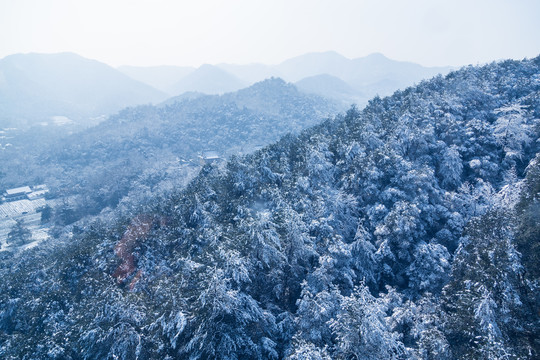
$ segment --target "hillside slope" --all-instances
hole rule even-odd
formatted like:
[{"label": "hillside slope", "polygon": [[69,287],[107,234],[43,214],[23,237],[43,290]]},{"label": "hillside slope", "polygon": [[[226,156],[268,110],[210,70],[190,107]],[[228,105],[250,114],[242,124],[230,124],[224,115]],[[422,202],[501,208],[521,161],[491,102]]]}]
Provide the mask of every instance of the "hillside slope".
[{"label": "hillside slope", "polygon": [[[270,79],[234,93],[221,95],[173,98],[163,104],[152,106],[148,105],[124,109],[96,126],[56,141],[51,145],[39,150],[11,147],[0,153],[0,160],[3,164],[0,187],[5,188],[15,187],[19,184],[35,184],[46,182],[55,196],[83,196],[79,201],[71,201],[69,207],[81,216],[96,213],[108,206],[113,207],[132,190],[134,197],[140,197],[140,192],[157,192],[157,182],[169,183],[177,177],[186,176],[184,171],[169,173],[174,169],[189,167],[195,170],[199,167],[199,157],[205,149],[217,152],[224,159],[234,154],[246,153],[275,141],[287,133],[297,133],[321,121],[336,110],[333,104],[319,97],[302,93],[293,86],[279,79]],[[21,163],[25,163],[24,172],[20,171]]]},{"label": "hillside slope", "polygon": [[352,88],[349,84],[335,76],[324,74],[307,77],[295,83],[295,85],[301,90],[307,93],[311,93],[331,99],[344,104],[348,107],[352,104],[362,104],[365,100],[365,95],[360,93]]},{"label": "hillside slope", "polygon": [[163,100],[167,95],[147,85],[132,79],[113,68],[97,61],[84,58],[73,53],[37,54],[14,54],[0,60],[0,126],[20,126],[48,120],[52,116],[65,116],[77,121],[82,121],[88,117],[106,115],[128,106],[150,103]]},{"label": "hillside slope", "polygon": [[222,69],[216,66],[205,64],[200,67],[179,80],[178,82],[170,86],[168,93],[175,95],[180,95],[186,92],[199,92],[207,94],[223,94],[223,93],[236,91],[250,85]]},{"label": "hillside slope", "polygon": [[119,66],[118,70],[134,79],[147,84],[163,92],[168,94],[171,87],[177,83],[183,78],[196,69],[192,67],[172,66],[152,66],[148,67],[138,66]]},{"label": "hillside slope", "polygon": [[537,225],[532,219],[537,214],[540,131],[540,58],[520,62],[507,61],[480,67],[470,67],[427,81],[383,99],[375,97],[361,113],[355,109],[295,136],[289,136],[249,156],[232,158],[225,166],[207,165],[188,187],[142,208],[138,213],[123,213],[108,224],[96,221],[65,242],[1,258],[0,353],[7,359],[20,357],[85,358],[301,359],[510,358],[537,358],[540,353],[537,291],[540,281],[534,260],[526,252],[538,248]]}]

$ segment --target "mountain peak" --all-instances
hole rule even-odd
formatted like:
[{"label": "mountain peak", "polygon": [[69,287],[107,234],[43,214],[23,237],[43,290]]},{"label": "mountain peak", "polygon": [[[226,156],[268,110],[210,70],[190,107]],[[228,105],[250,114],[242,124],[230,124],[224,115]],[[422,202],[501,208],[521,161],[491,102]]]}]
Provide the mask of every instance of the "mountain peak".
[{"label": "mountain peak", "polygon": [[374,52],[376,53],[372,53],[366,56],[366,58],[380,60],[388,60],[390,59],[383,54],[379,52]]},{"label": "mountain peak", "polygon": [[187,75],[174,85],[171,88],[170,93],[179,95],[187,91],[194,91],[209,94],[219,94],[238,90],[246,86],[246,84],[235,76],[228,72],[216,66],[208,64],[203,64],[197,69]]},{"label": "mountain peak", "polygon": [[278,77],[271,77],[264,80],[255,83],[250,86],[240,90],[236,94],[241,97],[246,94],[272,94],[281,93],[286,90],[290,90],[293,89],[297,91],[296,87],[289,83]]},{"label": "mountain peak", "polygon": [[51,116],[60,115],[78,119],[82,119],[92,116],[97,116],[117,111],[122,108],[148,102],[158,101],[164,98],[165,94],[147,85],[132,79],[106,64],[68,52],[61,53],[45,54],[39,53],[15,54],[4,58],[0,63],[0,69],[5,79],[0,98],[10,99],[3,104],[1,122],[9,123],[16,122],[18,118],[25,118],[30,123]]},{"label": "mountain peak", "polygon": [[206,63],[204,64],[202,64],[198,69],[197,67],[197,71],[209,71],[214,70],[216,71],[221,70],[220,68],[214,65],[213,65]]},{"label": "mountain peak", "polygon": [[271,77],[264,80],[258,82],[252,85],[251,87],[260,86],[283,86],[287,84],[287,82],[286,81],[279,77]]}]

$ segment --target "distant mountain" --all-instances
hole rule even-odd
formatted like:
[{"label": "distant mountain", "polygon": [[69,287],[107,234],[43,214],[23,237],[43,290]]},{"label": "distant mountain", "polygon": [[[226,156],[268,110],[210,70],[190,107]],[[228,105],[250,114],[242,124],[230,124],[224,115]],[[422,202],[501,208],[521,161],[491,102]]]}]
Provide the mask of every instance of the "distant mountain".
[{"label": "distant mountain", "polygon": [[[372,84],[388,83],[387,87],[393,87],[397,86],[402,87],[409,86],[416,82],[432,77],[438,74],[447,74],[451,69],[451,67],[424,67],[418,64],[408,62],[391,60],[379,53],[375,53],[365,57],[355,59],[350,61],[348,73],[342,78],[358,89],[363,89],[367,88]],[[390,90],[394,92],[397,88]]]},{"label": "distant mountain", "polygon": [[295,83],[295,86],[299,89],[307,93],[312,93],[341,102],[347,107],[354,103],[364,102],[366,97],[360,97],[359,92],[354,90],[348,83],[338,77],[327,74],[321,74],[307,77]]},{"label": "distant mountain", "polygon": [[257,63],[244,65],[230,64],[204,65],[196,70],[184,67],[124,67],[118,68],[136,79],[160,89],[172,95],[178,95],[190,91],[212,94],[220,94],[233,91],[271,77],[279,77],[288,82],[296,83],[304,90],[339,101],[348,105],[353,102],[363,106],[375,95],[388,95],[398,89],[402,89],[441,73],[445,74],[450,71],[451,67],[424,67],[418,64],[392,60],[378,53],[355,59],[349,59],[333,51],[328,52],[310,53],[289,59],[277,65],[270,65]]},{"label": "distant mountain", "polygon": [[[341,79],[351,87],[353,98],[361,105],[365,105],[369,99],[376,95],[387,96],[399,89],[403,89],[414,84],[439,74],[445,74],[451,71],[451,67],[424,67],[418,64],[392,60],[378,53],[355,59],[348,59],[334,52],[308,54],[287,60],[276,67],[276,71],[287,81],[298,81],[303,78],[321,75],[329,75]],[[306,82],[300,83],[300,87],[313,86],[314,78]],[[343,93],[342,101],[350,101],[349,93]],[[317,80],[321,86],[324,81],[328,82],[329,78],[321,78]],[[331,95],[339,97],[340,93],[330,91]],[[318,94],[323,95],[319,89]],[[327,85],[332,86],[329,82]]]},{"label": "distant mountain", "polygon": [[159,101],[165,98],[165,94],[147,85],[132,79],[112,67],[94,60],[87,59],[72,53],[44,54],[33,53],[12,55],[0,60],[0,125],[12,124],[18,126],[46,120],[52,116],[65,116],[79,121],[87,117],[109,114],[127,106]]},{"label": "distant mountain", "polygon": [[349,77],[349,73],[354,70],[351,60],[333,51],[328,52],[310,53],[289,59],[275,66],[275,70],[287,81],[295,82],[307,77],[323,74],[328,74],[342,79],[346,81]]},{"label": "distant mountain", "polygon": [[248,86],[248,84],[222,69],[216,66],[205,64],[200,67],[196,70],[188,74],[175,84],[170,87],[169,93],[173,95],[179,95],[187,91],[200,92],[207,94],[221,94],[238,90],[244,87]]},{"label": "distant mountain", "polygon": [[412,82],[425,78],[434,76],[440,73],[444,74],[450,71],[451,67],[424,67],[415,63],[392,60],[379,53],[375,53],[364,57],[353,59],[349,59],[335,52],[322,52],[320,53],[310,53],[287,60],[275,67],[275,71],[287,81],[298,81],[303,78],[316,75],[327,74],[337,77],[351,84],[358,84],[363,85],[376,82],[389,77],[398,79],[401,82],[405,81]]},{"label": "distant mountain", "polygon": [[169,66],[145,67],[122,66],[117,70],[107,65],[71,53],[49,54],[21,54],[9,56],[0,61],[0,125],[21,125],[44,121],[53,116],[64,116],[79,121],[85,118],[109,114],[127,106],[160,101],[166,98],[165,94],[178,95],[188,92],[197,92],[209,94],[221,94],[238,90],[260,80],[272,77],[282,77],[285,81],[296,82],[301,89],[349,105],[352,101],[362,106],[374,95],[386,95],[440,73],[447,73],[451,68],[444,67],[430,68],[408,62],[394,61],[379,53],[351,60],[335,52],[322,52],[302,55],[285,61],[277,65],[252,64],[246,65],[221,64],[216,66],[204,65],[198,68]]},{"label": "distant mountain", "polygon": [[[289,59],[277,65],[264,65],[260,64],[240,65],[220,64],[219,67],[235,75],[246,82],[267,78],[271,76],[280,77],[287,81],[297,83],[301,89],[348,103],[352,100],[361,105],[365,105],[369,99],[376,95],[389,95],[398,89],[402,89],[439,74],[445,74],[451,71],[451,67],[424,67],[418,64],[392,60],[378,53],[355,59],[349,59],[333,51],[328,52],[310,53]],[[329,89],[325,89],[328,85]]]},{"label": "distant mountain", "polygon": [[130,66],[119,66],[118,70],[136,80],[147,84],[161,91],[170,95],[174,95],[169,93],[173,85],[174,85],[187,75],[196,70],[194,67],[168,66],[154,66],[150,67]]},{"label": "distant mountain", "polygon": [[271,65],[261,64],[256,63],[254,64],[241,65],[231,64],[219,64],[216,66],[222,69],[244,81],[251,84],[257,82],[273,77],[283,77],[275,69],[275,67]]},{"label": "distant mountain", "polygon": [[[272,77],[279,77],[289,82],[296,82],[306,77],[323,74],[330,74],[334,76],[342,78],[346,75],[346,70],[351,60],[350,60],[335,52],[310,53],[289,59],[277,65],[255,64],[242,65],[228,64],[218,64],[217,66],[233,74],[244,81],[249,82],[258,81]],[[341,73],[342,68],[345,72]]]}]

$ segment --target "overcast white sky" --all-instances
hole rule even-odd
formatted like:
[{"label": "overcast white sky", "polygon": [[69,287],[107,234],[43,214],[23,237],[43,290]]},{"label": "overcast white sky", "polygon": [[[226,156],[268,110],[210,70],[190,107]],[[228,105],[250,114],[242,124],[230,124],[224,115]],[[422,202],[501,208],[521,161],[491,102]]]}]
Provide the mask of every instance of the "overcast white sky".
[{"label": "overcast white sky", "polygon": [[378,51],[393,59],[412,61],[428,66],[476,64],[498,59],[532,57],[540,54],[540,0],[271,0],[0,0],[0,58],[14,53],[35,52],[47,53],[69,51],[113,65],[186,65],[197,66],[205,63],[216,64],[222,62],[245,64],[255,62],[275,64],[288,58],[310,52],[334,50],[349,58],[364,56]]}]

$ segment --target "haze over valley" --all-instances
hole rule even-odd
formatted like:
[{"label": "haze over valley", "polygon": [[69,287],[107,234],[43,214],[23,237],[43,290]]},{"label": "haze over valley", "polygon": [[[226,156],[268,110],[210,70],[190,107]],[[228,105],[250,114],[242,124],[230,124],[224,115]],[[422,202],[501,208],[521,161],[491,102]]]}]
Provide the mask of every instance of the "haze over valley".
[{"label": "haze over valley", "polygon": [[427,68],[413,63],[393,61],[380,54],[373,54],[366,57],[350,60],[334,52],[308,54],[287,60],[275,66],[259,64],[243,65],[222,64],[214,65],[203,65],[198,68],[171,66],[146,67],[122,66],[116,69],[94,60],[87,59],[72,53],[46,54],[21,54],[9,56],[0,61],[0,125],[5,127],[26,126],[38,123],[54,123],[55,119],[69,119],[81,125],[95,124],[99,120],[125,107],[160,102],[168,98],[190,92],[198,92],[206,94],[220,94],[236,91],[268,78],[277,77],[297,85],[302,91],[319,95],[331,99],[343,110],[354,103],[363,106],[374,95],[385,96],[437,74],[445,74],[450,71],[450,67]]}]

